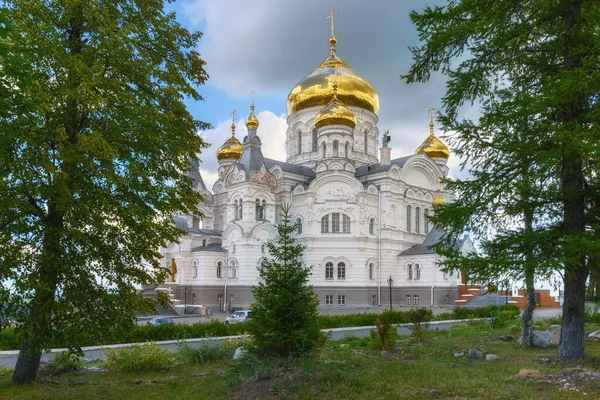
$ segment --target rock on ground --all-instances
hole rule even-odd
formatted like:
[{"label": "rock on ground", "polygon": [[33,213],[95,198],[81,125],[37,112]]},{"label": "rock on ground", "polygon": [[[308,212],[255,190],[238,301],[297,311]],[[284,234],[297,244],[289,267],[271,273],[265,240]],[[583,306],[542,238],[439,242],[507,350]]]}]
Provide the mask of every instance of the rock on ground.
[{"label": "rock on ground", "polygon": [[552,333],[547,331],[535,331],[533,332],[532,343],[533,347],[547,347],[551,345],[552,343]]},{"label": "rock on ground", "polygon": [[498,359],[502,358],[494,354],[487,354],[486,356],[486,360],[490,361],[495,360],[500,360]]},{"label": "rock on ground", "polygon": [[559,325],[550,325],[547,330],[547,332],[550,332],[552,336],[551,340],[551,344],[554,345],[559,345],[560,341],[561,331],[561,326]]},{"label": "rock on ground", "polygon": [[600,340],[600,331],[596,331],[591,333],[588,335],[588,338],[595,340]]},{"label": "rock on ground", "polygon": [[469,358],[474,359],[481,359],[483,356],[483,354],[481,350],[472,348],[473,349],[469,349],[468,352]]}]

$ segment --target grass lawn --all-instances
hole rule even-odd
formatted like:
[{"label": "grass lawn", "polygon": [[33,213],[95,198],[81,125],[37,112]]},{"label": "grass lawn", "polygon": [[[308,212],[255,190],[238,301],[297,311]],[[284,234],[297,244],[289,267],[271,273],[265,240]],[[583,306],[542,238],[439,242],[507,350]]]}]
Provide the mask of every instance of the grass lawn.
[{"label": "grass lawn", "polygon": [[[37,382],[20,387],[10,386],[10,371],[0,371],[0,399],[175,399],[276,398],[379,399],[383,398],[416,399],[543,399],[600,398],[600,342],[586,341],[586,361],[576,365],[563,365],[556,360],[556,347],[528,350],[521,349],[514,340],[506,341],[508,335],[517,336],[518,332],[516,325],[495,329],[484,323],[473,323],[468,326],[458,326],[446,331],[430,331],[422,344],[410,336],[399,337],[393,350],[386,352],[373,350],[371,338],[359,339],[350,337],[338,342],[328,342],[314,359],[292,360],[234,361],[229,359],[194,365],[179,365],[161,372],[126,373],[77,371],[55,376],[41,377]],[[478,348],[485,354],[483,359],[471,359],[467,356],[455,357],[453,353],[459,353],[470,348]],[[500,360],[486,361],[485,356],[488,352],[501,356]],[[586,331],[600,329],[598,325],[588,325]]]}]

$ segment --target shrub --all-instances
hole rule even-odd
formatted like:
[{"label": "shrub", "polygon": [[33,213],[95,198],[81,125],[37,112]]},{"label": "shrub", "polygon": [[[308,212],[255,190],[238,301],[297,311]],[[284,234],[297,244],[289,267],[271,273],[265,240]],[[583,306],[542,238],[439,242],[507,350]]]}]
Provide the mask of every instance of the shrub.
[{"label": "shrub", "polygon": [[105,349],[107,357],[105,364],[108,370],[126,372],[161,370],[174,364],[175,360],[171,351],[160,347],[154,343],[150,343],[143,345],[136,345],[119,349]]},{"label": "shrub", "polygon": [[180,343],[176,355],[182,364],[198,364],[212,362],[230,358],[232,357],[238,345],[238,344],[232,342],[226,341],[220,343],[216,341],[207,341],[199,344],[197,347],[193,347],[186,343]]},{"label": "shrub", "polygon": [[413,325],[411,327],[412,332],[412,336],[419,342],[424,342],[425,340],[429,323],[433,318],[432,310],[422,308],[420,309],[414,309],[409,312],[409,316]]},{"label": "shrub", "polygon": [[375,322],[376,330],[371,332],[371,336],[375,341],[375,347],[380,350],[387,350],[391,348],[391,342],[393,335],[392,331],[395,331],[390,320],[390,312],[386,311],[378,315]]}]

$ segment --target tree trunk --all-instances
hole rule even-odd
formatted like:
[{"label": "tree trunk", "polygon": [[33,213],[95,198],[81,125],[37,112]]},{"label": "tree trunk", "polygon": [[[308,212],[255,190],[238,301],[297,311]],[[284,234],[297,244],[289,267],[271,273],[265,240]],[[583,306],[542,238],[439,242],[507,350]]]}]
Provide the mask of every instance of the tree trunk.
[{"label": "tree trunk", "polygon": [[[585,235],[585,196],[582,154],[575,133],[567,136],[562,144],[561,165],[561,186],[563,209],[563,231],[566,241],[564,245],[565,263],[565,295],[563,307],[563,318],[558,356],[562,360],[582,359],[585,353],[584,332],[584,317],[586,282],[588,273],[586,263],[586,254],[575,243],[575,238]],[[563,20],[565,26],[564,41],[564,70],[569,71],[575,70],[582,65],[582,53],[580,49],[584,40],[581,34],[581,0],[563,0],[564,9]],[[565,99],[557,108],[559,121],[561,121],[565,130],[573,129],[582,123],[581,119],[588,100],[582,93]]]},{"label": "tree trunk", "polygon": [[563,318],[560,342],[558,352],[558,357],[563,360],[583,359],[585,354],[585,335],[584,331],[585,315],[585,287],[587,276],[579,271],[575,274],[567,269],[565,272],[565,278],[564,282],[565,288],[565,294],[563,308]]},{"label": "tree trunk", "polygon": [[526,273],[526,278],[527,304],[522,316],[521,329],[521,347],[532,347],[532,323],[533,313],[536,307],[536,295],[534,285],[534,272],[529,268]]},{"label": "tree trunk", "polygon": [[12,376],[12,384],[19,385],[36,379],[36,378],[40,363],[42,353],[30,347],[31,343],[30,339],[25,339],[22,343],[14,372]]}]

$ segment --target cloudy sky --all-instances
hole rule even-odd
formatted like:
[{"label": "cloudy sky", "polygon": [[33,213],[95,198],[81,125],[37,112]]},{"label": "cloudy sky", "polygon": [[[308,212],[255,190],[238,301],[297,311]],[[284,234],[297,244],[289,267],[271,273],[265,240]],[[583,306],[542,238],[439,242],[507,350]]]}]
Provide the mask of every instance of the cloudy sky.
[{"label": "cloudy sky", "polygon": [[[204,32],[198,48],[210,77],[208,84],[199,89],[206,101],[188,103],[189,108],[195,117],[211,124],[214,128],[200,134],[212,146],[201,154],[201,171],[209,189],[216,178],[216,149],[229,137],[230,113],[232,108],[238,109],[237,128],[239,140],[245,135],[244,117],[249,113],[250,91],[256,90],[255,105],[260,124],[258,133],[263,143],[263,152],[266,157],[285,160],[286,100],[290,89],[329,55],[330,22],[326,18],[333,8],[339,13],[335,21],[335,33],[338,41],[337,54],[376,88],[380,96],[379,131],[390,130],[394,158],[412,153],[428,134],[428,110],[430,106],[440,107],[444,89],[444,82],[442,76],[435,76],[429,83],[406,85],[398,75],[407,72],[411,62],[408,46],[419,45],[417,33],[409,18],[410,10],[420,10],[427,4],[434,4],[439,0],[377,0],[368,2],[361,0],[179,0],[173,6],[179,22],[190,30]],[[458,161],[452,158],[449,163],[453,175],[457,174]]]}]

